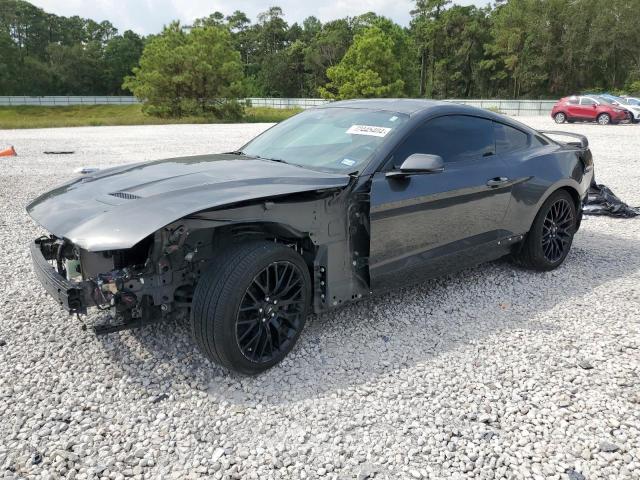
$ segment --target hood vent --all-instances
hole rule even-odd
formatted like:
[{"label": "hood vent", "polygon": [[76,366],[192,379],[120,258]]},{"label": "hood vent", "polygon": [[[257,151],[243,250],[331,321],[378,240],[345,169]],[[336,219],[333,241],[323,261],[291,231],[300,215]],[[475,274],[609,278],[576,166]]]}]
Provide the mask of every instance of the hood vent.
[{"label": "hood vent", "polygon": [[128,200],[132,200],[142,198],[138,196],[137,195],[125,192],[114,192],[109,194],[110,195],[119,198]]}]

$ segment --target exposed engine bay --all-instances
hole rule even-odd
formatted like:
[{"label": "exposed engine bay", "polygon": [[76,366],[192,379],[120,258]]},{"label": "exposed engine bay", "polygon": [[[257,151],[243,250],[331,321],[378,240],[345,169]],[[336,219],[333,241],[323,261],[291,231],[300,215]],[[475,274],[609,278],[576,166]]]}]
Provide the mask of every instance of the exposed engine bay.
[{"label": "exposed engine bay", "polygon": [[[61,301],[72,314],[86,314],[88,306],[110,311],[117,323],[93,327],[99,335],[171,318],[179,318],[188,315],[195,287],[201,274],[215,263],[216,255],[235,242],[251,239],[262,239],[283,244],[293,249],[302,256],[309,267],[317,292],[313,310],[318,311],[360,298],[370,293],[367,262],[368,194],[356,195],[361,201],[347,205],[340,189],[293,195],[287,198],[198,213],[166,226],[128,249],[92,252],[52,235],[36,239],[35,244],[54,272],[68,283],[69,298]],[[283,222],[292,219],[303,229],[294,230]],[[316,214],[312,216],[307,215],[310,207]]]}]

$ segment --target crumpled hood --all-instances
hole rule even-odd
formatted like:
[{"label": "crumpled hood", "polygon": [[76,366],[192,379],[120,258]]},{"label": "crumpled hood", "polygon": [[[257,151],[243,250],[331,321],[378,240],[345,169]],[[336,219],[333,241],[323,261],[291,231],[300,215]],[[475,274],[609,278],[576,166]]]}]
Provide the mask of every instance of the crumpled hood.
[{"label": "crumpled hood", "polygon": [[248,200],[256,200],[280,195],[347,186],[349,175],[324,173],[285,164],[225,154],[177,158],[116,167],[73,180],[40,196],[27,206],[27,212],[39,224],[56,236],[65,238],[87,250],[94,251],[129,248],[147,236],[166,225],[192,213]]}]

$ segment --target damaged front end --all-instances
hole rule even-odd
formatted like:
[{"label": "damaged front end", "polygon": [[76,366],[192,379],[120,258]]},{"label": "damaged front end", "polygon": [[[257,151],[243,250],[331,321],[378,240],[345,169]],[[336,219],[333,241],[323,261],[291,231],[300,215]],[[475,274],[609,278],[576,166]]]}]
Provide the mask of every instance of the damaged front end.
[{"label": "damaged front end", "polygon": [[358,189],[354,178],[348,188],[325,189],[255,202],[246,202],[196,213],[168,224],[129,248],[91,251],[70,241],[53,235],[37,239],[31,246],[34,268],[39,279],[50,295],[71,314],[86,314],[91,307],[110,311],[116,323],[93,327],[97,334],[107,333],[140,326],[170,318],[185,318],[189,314],[195,288],[202,274],[213,268],[230,246],[249,241],[265,241],[279,243],[293,249],[302,256],[309,269],[313,288],[312,311],[319,312],[361,298],[370,293],[368,269],[368,187],[363,183]]},{"label": "damaged front end", "polygon": [[168,261],[161,252],[155,256],[158,261],[154,263],[154,244],[169,242],[170,235],[159,233],[140,242],[130,249],[98,252],[89,252],[65,240],[53,236],[37,238],[31,245],[31,254],[36,275],[49,294],[70,314],[85,315],[90,307],[111,311],[116,323],[93,327],[97,334],[113,332],[162,320],[173,310],[175,293],[174,272],[169,268]]}]

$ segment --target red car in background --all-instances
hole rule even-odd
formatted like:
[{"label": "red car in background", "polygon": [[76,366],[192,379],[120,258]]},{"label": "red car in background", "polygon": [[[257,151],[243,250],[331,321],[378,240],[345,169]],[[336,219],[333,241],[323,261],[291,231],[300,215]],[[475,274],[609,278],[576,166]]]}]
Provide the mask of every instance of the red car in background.
[{"label": "red car in background", "polygon": [[581,121],[596,121],[603,126],[612,123],[618,123],[624,120],[628,120],[630,116],[628,111],[613,104],[602,98],[597,96],[590,95],[588,96],[571,96],[560,99],[554,106],[551,113],[552,118],[558,123]]}]

